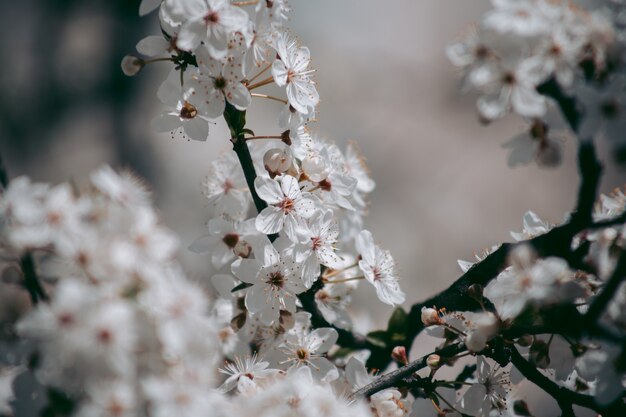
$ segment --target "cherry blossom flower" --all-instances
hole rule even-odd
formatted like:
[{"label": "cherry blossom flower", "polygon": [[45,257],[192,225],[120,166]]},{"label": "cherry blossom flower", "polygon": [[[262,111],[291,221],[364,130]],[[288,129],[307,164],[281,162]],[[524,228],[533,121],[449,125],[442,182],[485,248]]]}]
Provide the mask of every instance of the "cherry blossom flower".
[{"label": "cherry blossom flower", "polygon": [[522,232],[510,232],[511,236],[518,242],[530,239],[543,234],[547,233],[553,227],[549,223],[542,220],[537,214],[532,211],[527,211],[523,217],[523,228]]},{"label": "cherry blossom flower", "polygon": [[274,234],[284,230],[287,237],[294,242],[305,242],[308,238],[309,231],[306,222],[316,211],[316,201],[310,193],[301,191],[297,180],[289,175],[285,175],[279,180],[260,177],[255,178],[255,187],[259,197],[266,201],[269,206],[259,213],[256,219],[256,226],[259,231],[265,234]]},{"label": "cherry blossom flower", "polygon": [[307,329],[303,331],[296,327],[286,334],[282,344],[277,348],[281,351],[278,357],[278,364],[290,367],[295,367],[306,366],[310,368],[313,376],[323,381],[332,381],[338,378],[338,372],[334,365],[324,356],[333,346],[336,342],[338,337],[337,330],[330,328],[320,328],[310,331]]},{"label": "cherry blossom flower", "polygon": [[390,252],[382,249],[374,243],[372,234],[368,230],[363,230],[356,239],[356,248],[362,259],[359,262],[359,267],[364,274],[366,279],[375,287],[377,296],[382,302],[393,306],[405,302],[405,294],[400,288],[398,280],[395,262],[391,256]]},{"label": "cherry blossom flower", "polygon": [[506,320],[514,318],[522,312],[527,305],[534,304],[539,306],[572,300],[581,294],[580,287],[572,280],[573,276],[568,267],[567,262],[562,259],[554,257],[536,260],[530,248],[526,246],[519,246],[512,251],[511,258],[513,265],[505,270],[485,288],[484,295],[494,303],[501,319]]},{"label": "cherry blossom flower", "polygon": [[319,101],[319,96],[315,84],[309,75],[314,71],[310,69],[310,52],[308,48],[298,46],[297,42],[286,32],[282,32],[281,34],[275,37],[273,45],[277,52],[279,59],[275,60],[272,66],[272,74],[277,85],[286,87],[289,104],[300,113],[310,113],[309,108],[317,105]]},{"label": "cherry blossom flower", "polygon": [[236,387],[241,392],[250,392],[250,385],[258,386],[258,383],[265,379],[275,376],[279,371],[275,369],[268,369],[269,362],[259,360],[255,355],[242,358],[236,357],[234,362],[227,363],[224,368],[220,368],[220,372],[229,376],[219,388],[226,393]]},{"label": "cherry blossom flower", "polygon": [[213,206],[215,210],[215,215],[223,215],[236,220],[243,219],[249,205],[249,194],[244,176],[241,167],[236,164],[236,157],[234,153],[230,152],[223,154],[211,163],[208,175],[204,184],[204,193],[206,197]]},{"label": "cherry blossom flower", "polygon": [[505,401],[507,389],[509,382],[507,373],[503,371],[496,365],[492,368],[487,361],[481,356],[477,356],[477,382],[472,385],[463,395],[460,401],[461,408],[466,413],[477,416],[490,417],[492,410],[500,411],[506,408]]},{"label": "cherry blossom flower", "polygon": [[226,100],[239,110],[244,110],[251,104],[251,95],[247,88],[242,84],[243,76],[243,69],[241,59],[232,57],[227,59],[225,63],[220,60],[214,59],[200,49],[196,56],[199,67],[199,73],[193,75],[191,84],[195,90],[195,98],[200,108],[211,118],[216,118],[220,116],[224,113]]},{"label": "cherry blossom flower", "polygon": [[194,97],[195,91],[191,88],[186,87],[181,89],[180,82],[177,71],[173,70],[159,89],[157,94],[162,103],[170,108],[153,120],[152,125],[154,129],[159,132],[167,132],[182,128],[189,138],[200,141],[204,141],[207,139],[209,130],[208,121],[208,113],[199,104]]},{"label": "cherry blossom flower", "polygon": [[333,268],[337,267],[341,261],[339,257],[335,252],[334,247],[337,242],[339,231],[338,226],[334,220],[332,211],[329,210],[325,211],[318,211],[310,218],[308,227],[310,236],[310,241],[303,245],[298,245],[296,249],[297,253],[296,257],[302,264],[302,275],[305,286],[309,289],[316,279],[320,276],[321,272],[320,264]]},{"label": "cherry blossom flower", "polygon": [[300,267],[293,258],[284,253],[279,254],[268,240],[262,252],[256,252],[257,259],[238,259],[232,266],[232,273],[242,281],[253,285],[247,289],[245,303],[248,310],[253,313],[259,315],[262,323],[269,325],[278,320],[280,315],[280,310],[285,310],[292,313],[296,312],[296,295],[303,292],[305,288],[300,277]]},{"label": "cherry blossom flower", "polygon": [[183,21],[177,42],[178,47],[183,50],[190,51],[195,50],[203,42],[208,51],[209,55],[216,59],[221,59],[227,56],[229,35],[233,33],[244,29],[249,19],[248,14],[242,9],[233,5],[227,0],[189,0],[179,3]]}]

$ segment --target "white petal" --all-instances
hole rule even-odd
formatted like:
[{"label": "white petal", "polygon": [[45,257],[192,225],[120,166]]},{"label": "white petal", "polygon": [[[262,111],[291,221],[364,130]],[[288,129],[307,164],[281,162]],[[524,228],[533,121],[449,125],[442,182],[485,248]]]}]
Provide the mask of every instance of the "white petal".
[{"label": "white petal", "polygon": [[158,132],[166,132],[175,130],[179,128],[183,123],[180,118],[175,114],[168,112],[162,113],[152,120],[151,125],[152,129]]},{"label": "white petal", "polygon": [[255,180],[255,188],[260,198],[264,200],[269,204],[277,204],[284,200],[284,196],[280,184],[275,180],[265,177],[258,176]]},{"label": "white petal", "polygon": [[258,273],[261,269],[261,265],[258,260],[250,259],[238,259],[232,264],[231,269],[232,273],[240,280],[248,283],[254,284],[258,283]]},{"label": "white petal", "polygon": [[239,110],[244,110],[250,106],[251,102],[251,96],[249,91],[242,83],[238,82],[227,89],[227,98],[229,102]]},{"label": "white petal", "polygon": [[137,45],[136,48],[138,52],[146,56],[151,57],[167,53],[167,50],[170,45],[168,41],[162,36],[148,36],[140,41]]},{"label": "white petal", "polygon": [[246,307],[250,312],[254,313],[258,313],[270,309],[268,297],[268,292],[264,291],[264,288],[259,285],[253,285],[248,291],[245,298],[245,303]]},{"label": "white petal", "polygon": [[161,0],[142,0],[142,1],[139,8],[139,16],[143,16],[149,13],[159,7],[161,3]]},{"label": "white petal", "polygon": [[338,334],[336,330],[332,328],[318,328],[309,334],[309,339],[311,348],[314,352],[319,354],[328,352],[336,342],[338,338]]},{"label": "white petal", "polygon": [[265,234],[272,234],[280,232],[283,228],[285,217],[282,210],[276,207],[270,206],[262,211],[257,217],[255,223],[258,231]]},{"label": "white petal", "polygon": [[206,26],[203,19],[199,19],[189,20],[182,26],[177,39],[177,45],[179,49],[186,51],[191,51],[197,48],[206,33]]},{"label": "white petal", "polygon": [[205,120],[199,117],[195,117],[195,118],[187,121],[183,124],[183,128],[188,137],[194,140],[201,141],[206,141],[208,134],[209,130],[208,121]]}]

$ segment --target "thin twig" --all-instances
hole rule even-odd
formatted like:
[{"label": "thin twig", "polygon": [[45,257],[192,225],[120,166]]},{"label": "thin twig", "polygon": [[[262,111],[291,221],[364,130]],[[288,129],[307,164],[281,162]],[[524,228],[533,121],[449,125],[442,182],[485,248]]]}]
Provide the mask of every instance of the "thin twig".
[{"label": "thin twig", "polygon": [[402,379],[409,377],[416,372],[426,367],[428,357],[433,354],[437,354],[442,358],[450,358],[466,350],[464,343],[453,344],[424,356],[400,368],[379,377],[371,383],[354,392],[350,397],[355,398],[361,396],[370,396],[375,393],[390,387],[396,386]]}]

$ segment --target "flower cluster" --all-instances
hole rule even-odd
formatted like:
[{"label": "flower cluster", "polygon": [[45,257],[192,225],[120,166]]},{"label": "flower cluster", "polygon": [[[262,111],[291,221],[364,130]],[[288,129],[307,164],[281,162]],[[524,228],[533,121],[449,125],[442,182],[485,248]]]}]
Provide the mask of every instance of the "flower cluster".
[{"label": "flower cluster", "polygon": [[[133,175],[104,167],[92,174],[88,185],[32,183],[26,176],[2,185],[0,216],[2,261],[18,268],[35,306],[17,321],[16,332],[36,349],[30,365],[40,383],[50,390],[47,414],[85,417],[178,416],[341,416],[362,417],[532,415],[516,388],[525,377],[555,397],[563,415],[571,415],[576,404],[605,415],[624,415],[626,382],[626,195],[620,189],[604,196],[593,206],[601,170],[590,138],[600,132],[610,138],[619,133],[621,101],[609,96],[622,94],[619,52],[624,38],[620,0],[589,2],[584,9],[565,2],[546,0],[496,0],[476,31],[447,49],[451,60],[465,71],[464,83],[482,94],[477,103],[483,120],[492,121],[512,111],[529,119],[531,130],[509,142],[512,165],[534,159],[542,166],[553,166],[561,160],[559,143],[547,133],[555,128],[579,134],[582,183],[577,207],[561,225],[550,224],[531,211],[524,215],[522,232],[511,234],[515,242],[489,248],[473,262],[459,261],[463,276],[429,301],[402,310],[405,299],[392,253],[380,247],[364,225],[368,195],[375,185],[354,143],[343,148],[320,136],[311,126],[319,99],[310,64],[310,53],[284,27],[290,9],[284,0],[142,0],[140,15],[157,9],[163,34],[142,39],[136,49],[146,58],[124,57],[122,70],[132,76],[148,63],[165,61],[174,65],[156,95],[168,108],[152,122],[157,131],[181,131],[191,139],[206,140],[210,121],[222,117],[230,129],[232,149],[211,162],[203,191],[212,209],[207,231],[188,246],[190,251],[206,256],[213,268],[205,283],[189,281],[175,258],[180,242],[159,220],[148,191]],[[360,334],[350,315],[352,296],[361,281],[381,303],[396,307],[386,329]],[[254,97],[284,104],[276,114],[276,133],[258,136],[245,123]],[[0,367],[0,414],[10,414],[14,380],[25,366]],[[432,354],[409,361],[411,344],[422,330],[441,343]],[[285,98],[251,91],[272,84],[283,89]],[[466,365],[454,379],[439,370]],[[392,361],[402,368],[381,375]],[[588,108],[585,114],[576,107],[579,100]],[[206,292],[209,280],[218,296]],[[610,113],[613,125],[600,121]],[[55,410],[59,396],[66,403]]]},{"label": "flower cluster", "polygon": [[561,146],[558,131],[564,128],[563,122],[558,120],[554,99],[565,93],[577,98],[585,111],[583,120],[579,121],[581,136],[587,138],[601,132],[616,146],[624,146],[622,135],[624,117],[622,110],[624,77],[622,53],[625,39],[618,23],[623,6],[621,2],[603,0],[584,2],[584,8],[567,1],[525,0],[492,0],[493,9],[487,12],[480,23],[467,32],[460,40],[447,46],[447,55],[454,65],[462,69],[465,89],[479,92],[477,106],[481,119],[487,123],[513,112],[529,120],[527,132],[517,137],[505,146],[512,148],[509,165],[525,164],[535,160],[539,166],[553,167],[561,163]]}]

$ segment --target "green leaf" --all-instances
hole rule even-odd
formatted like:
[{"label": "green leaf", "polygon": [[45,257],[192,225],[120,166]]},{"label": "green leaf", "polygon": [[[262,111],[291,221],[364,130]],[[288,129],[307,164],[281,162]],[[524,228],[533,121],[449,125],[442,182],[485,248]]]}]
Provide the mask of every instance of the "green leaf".
[{"label": "green leaf", "polygon": [[401,307],[397,307],[393,312],[389,320],[388,325],[388,333],[404,333],[408,327],[408,315]]},{"label": "green leaf", "polygon": [[366,340],[373,345],[380,348],[385,348],[387,345],[387,332],[382,330],[377,330],[379,331],[374,331],[367,334],[366,336]]}]

